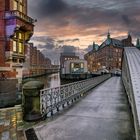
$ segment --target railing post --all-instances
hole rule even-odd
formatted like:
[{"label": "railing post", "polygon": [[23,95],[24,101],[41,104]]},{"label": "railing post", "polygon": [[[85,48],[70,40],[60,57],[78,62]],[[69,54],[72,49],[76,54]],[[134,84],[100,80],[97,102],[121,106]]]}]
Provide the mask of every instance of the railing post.
[{"label": "railing post", "polygon": [[23,103],[22,101],[23,105],[23,119],[26,121],[35,121],[41,119],[42,117],[40,110],[40,90],[43,89],[44,85],[42,82],[38,81],[30,81],[26,83],[23,86]]}]

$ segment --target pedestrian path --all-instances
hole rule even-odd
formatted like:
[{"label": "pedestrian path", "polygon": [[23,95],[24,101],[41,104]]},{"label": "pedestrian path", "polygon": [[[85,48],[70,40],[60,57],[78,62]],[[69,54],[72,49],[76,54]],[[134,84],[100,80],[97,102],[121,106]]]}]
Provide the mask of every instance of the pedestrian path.
[{"label": "pedestrian path", "polygon": [[61,114],[54,117],[47,123],[43,123],[35,127],[34,128],[34,129],[39,140],[134,140],[134,132],[133,123],[131,119],[130,111],[128,105],[126,94],[124,91],[120,77],[113,77],[103,83],[92,90],[89,93],[86,97],[69,109]]}]

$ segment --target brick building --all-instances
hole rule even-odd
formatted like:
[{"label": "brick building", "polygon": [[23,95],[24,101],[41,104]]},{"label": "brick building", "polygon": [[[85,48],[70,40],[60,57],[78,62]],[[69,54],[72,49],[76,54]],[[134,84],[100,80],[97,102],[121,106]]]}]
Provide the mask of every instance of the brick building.
[{"label": "brick building", "polygon": [[88,66],[88,71],[91,72],[95,72],[100,70],[104,68],[105,68],[110,71],[118,69],[121,69],[121,65],[122,59],[123,48],[129,46],[129,47],[133,47],[131,35],[129,33],[127,38],[122,40],[118,40],[110,37],[110,33],[108,33],[107,38],[101,45],[97,47],[94,43],[93,45],[93,49],[84,56],[85,60],[87,60]]},{"label": "brick building", "polygon": [[18,78],[22,76],[22,72],[23,64],[25,60],[26,47],[28,46],[28,40],[29,42],[31,36],[33,35],[34,21],[31,17],[27,16],[27,0],[0,0],[0,46],[0,74],[3,73],[9,78]]},{"label": "brick building", "polygon": [[23,75],[24,77],[28,76],[39,75],[44,74],[46,73],[46,69],[50,69],[52,67],[51,62],[51,60],[43,55],[38,49],[37,51],[37,48],[33,46],[33,43],[31,43],[27,46],[26,50],[27,48],[26,59],[24,64],[24,68]]}]

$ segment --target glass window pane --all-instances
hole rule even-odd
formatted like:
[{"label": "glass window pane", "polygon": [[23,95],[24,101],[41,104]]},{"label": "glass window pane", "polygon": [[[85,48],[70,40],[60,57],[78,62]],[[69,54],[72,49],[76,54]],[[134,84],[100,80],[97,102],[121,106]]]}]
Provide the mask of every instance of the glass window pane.
[{"label": "glass window pane", "polygon": [[14,0],[13,5],[13,10],[18,10],[18,2],[15,0]]},{"label": "glass window pane", "polygon": [[17,45],[16,41],[13,41],[13,51],[16,52],[17,50]]},{"label": "glass window pane", "polygon": [[23,12],[23,6],[24,5],[20,4],[19,11],[22,12]]},{"label": "glass window pane", "polygon": [[23,53],[23,44],[21,43],[19,43],[19,53]]},{"label": "glass window pane", "polygon": [[22,33],[19,33],[19,39],[22,39]]}]

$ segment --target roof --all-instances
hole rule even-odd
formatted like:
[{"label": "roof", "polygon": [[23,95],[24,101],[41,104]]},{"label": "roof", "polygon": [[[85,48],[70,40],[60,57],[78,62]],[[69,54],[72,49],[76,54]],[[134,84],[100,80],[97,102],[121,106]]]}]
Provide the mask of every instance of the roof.
[{"label": "roof", "polygon": [[99,46],[96,45],[95,48],[88,52],[85,56],[85,57],[92,54],[92,53],[97,51],[107,46],[111,45],[115,47],[122,48],[125,46],[123,45],[122,41],[118,40],[119,39],[109,38],[109,37]]},{"label": "roof", "polygon": [[103,48],[108,45],[113,45],[115,47],[123,47],[123,43],[119,40],[112,38],[107,38],[100,46],[100,48]]},{"label": "roof", "polygon": [[65,52],[61,53],[61,56],[75,56],[77,55],[73,52]]}]

